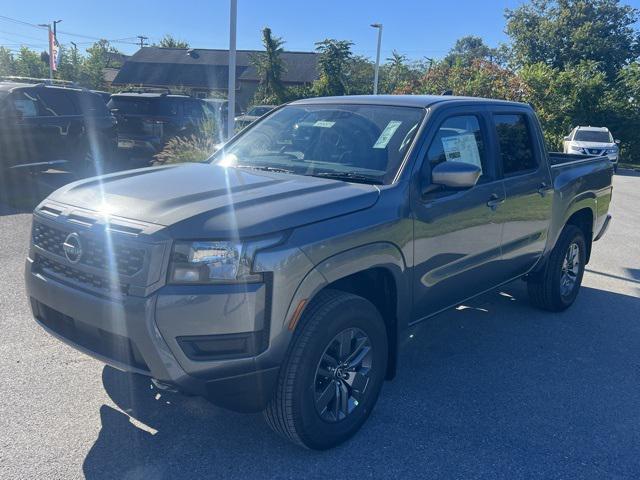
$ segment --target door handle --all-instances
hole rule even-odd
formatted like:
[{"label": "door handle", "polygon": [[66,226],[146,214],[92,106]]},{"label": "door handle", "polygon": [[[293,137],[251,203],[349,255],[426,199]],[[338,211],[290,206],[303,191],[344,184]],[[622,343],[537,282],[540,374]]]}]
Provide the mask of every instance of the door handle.
[{"label": "door handle", "polygon": [[501,204],[505,202],[505,198],[501,198],[496,194],[492,194],[488,202],[487,201],[487,206],[491,208],[491,209],[495,211],[497,207]]},{"label": "door handle", "polygon": [[548,186],[546,182],[542,182],[537,190],[538,194],[542,197],[544,197],[548,188]]}]

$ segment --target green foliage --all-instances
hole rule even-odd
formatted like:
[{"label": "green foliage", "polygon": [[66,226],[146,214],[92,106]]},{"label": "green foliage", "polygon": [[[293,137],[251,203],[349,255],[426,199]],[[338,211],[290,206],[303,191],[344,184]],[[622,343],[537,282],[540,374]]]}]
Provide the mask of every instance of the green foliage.
[{"label": "green foliage", "polygon": [[608,79],[614,80],[621,68],[638,55],[638,36],[634,28],[634,24],[638,18],[637,11],[629,6],[620,4],[620,0],[533,0],[513,10],[506,10],[506,31],[512,40],[514,65],[520,67],[541,62],[555,68],[563,69],[587,60],[598,62],[599,66],[607,75]]},{"label": "green foliage", "polygon": [[286,97],[285,87],[281,77],[286,71],[285,66],[281,57],[283,50],[282,46],[284,42],[281,38],[273,36],[271,29],[267,27],[262,30],[264,51],[266,52],[256,54],[251,56],[251,60],[257,71],[260,82],[253,99],[253,104],[263,104],[278,105],[284,102]]},{"label": "green foliage", "polygon": [[0,46],[0,75],[16,75],[16,63],[14,57],[12,53],[9,49]]},{"label": "green foliage", "polygon": [[216,126],[215,122],[210,120],[203,123],[196,133],[188,136],[177,136],[170,139],[165,145],[162,151],[155,155],[153,163],[157,165],[190,162],[201,162],[205,160],[215,152],[216,144],[221,141],[218,135],[219,131]]},{"label": "green foliage", "polygon": [[318,64],[319,78],[314,84],[314,93],[318,96],[339,96],[347,93],[347,74],[349,67],[349,61],[352,56],[351,50],[352,42],[344,40],[327,39],[316,43],[316,49],[319,54]]},{"label": "green foliage", "polygon": [[22,46],[15,60],[15,74],[21,76],[39,78],[44,78],[49,76],[49,72],[48,63],[43,62],[40,55],[26,47]]},{"label": "green foliage", "polygon": [[176,39],[170,34],[165,34],[162,38],[158,44],[154,43],[153,46],[164,48],[179,48],[184,49],[189,48],[189,43],[184,40]]},{"label": "green foliage", "polygon": [[488,47],[480,37],[472,36],[466,36],[457,40],[454,46],[449,52],[444,61],[452,65],[458,63],[467,66],[471,65],[474,60],[485,60],[494,61],[500,56],[498,50]]}]

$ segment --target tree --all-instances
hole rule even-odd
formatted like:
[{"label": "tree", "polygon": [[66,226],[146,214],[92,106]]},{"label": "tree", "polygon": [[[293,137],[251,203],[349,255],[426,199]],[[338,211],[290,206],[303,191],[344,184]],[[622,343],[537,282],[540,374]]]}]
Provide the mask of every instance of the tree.
[{"label": "tree", "polygon": [[16,63],[13,55],[11,51],[4,47],[0,46],[0,75],[16,75]]},{"label": "tree", "polygon": [[267,27],[263,29],[262,33],[265,52],[255,54],[250,57],[251,62],[255,66],[260,82],[253,100],[253,104],[273,104],[277,105],[283,103],[286,97],[285,88],[281,78],[286,69],[283,61],[281,57],[283,50],[282,46],[285,42],[279,37],[273,37],[271,29]]},{"label": "tree", "polygon": [[345,83],[345,94],[356,95],[371,94],[373,90],[374,68],[374,63],[369,59],[363,56],[357,55],[349,57],[345,63],[344,79]]},{"label": "tree", "polygon": [[638,35],[634,29],[634,24],[638,18],[638,11],[632,7],[620,4],[619,0],[530,0],[532,1],[513,10],[506,9],[506,30],[512,41],[513,59],[516,66],[521,67],[542,62],[553,68],[562,69],[587,61],[597,62],[600,68],[606,73],[609,80],[615,80],[620,69],[638,56]]},{"label": "tree", "polygon": [[445,58],[445,61],[450,64],[459,63],[468,66],[475,60],[485,60],[494,61],[498,56],[498,51],[487,46],[480,37],[472,36],[466,36],[457,40],[453,47]]},{"label": "tree", "polygon": [[404,90],[411,89],[411,85],[418,80],[423,73],[429,69],[429,66],[420,62],[410,62],[406,56],[394,50],[392,50],[392,56],[386,59],[386,64],[381,67],[381,91],[385,93],[395,93]]},{"label": "tree", "polygon": [[72,46],[72,48],[61,47],[59,54],[60,59],[57,74],[62,79],[78,82],[82,80],[83,59],[76,46]]},{"label": "tree", "polygon": [[523,101],[524,86],[518,75],[512,71],[489,61],[475,59],[468,66],[460,63],[450,64],[444,60],[435,64],[417,81],[400,91],[400,93],[439,94],[450,89],[456,95],[503,99],[518,101]]},{"label": "tree", "polygon": [[82,84],[95,89],[103,88],[104,83],[103,72],[104,68],[110,65],[111,57],[114,54],[120,54],[117,49],[111,46],[109,42],[103,39],[96,42],[87,50],[87,56],[84,61],[82,67],[82,71],[79,79]]},{"label": "tree", "polygon": [[48,64],[42,60],[40,54],[33,51],[28,48],[23,46],[15,59],[15,74],[19,76],[39,78],[45,78],[49,76]]},{"label": "tree", "polygon": [[318,62],[319,78],[314,84],[314,91],[316,95],[321,96],[343,95],[347,92],[346,75],[348,68],[348,63],[352,55],[351,50],[352,42],[343,40],[327,39],[316,43],[316,49],[319,54]]},{"label": "tree", "polygon": [[189,43],[184,40],[180,40],[175,38],[170,34],[165,34],[159,42],[158,44],[154,43],[153,46],[164,48],[170,48],[185,49],[189,48]]}]

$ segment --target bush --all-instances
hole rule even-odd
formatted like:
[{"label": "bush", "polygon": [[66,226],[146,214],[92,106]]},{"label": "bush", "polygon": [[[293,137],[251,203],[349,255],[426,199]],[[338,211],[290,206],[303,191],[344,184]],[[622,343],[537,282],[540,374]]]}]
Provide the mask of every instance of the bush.
[{"label": "bush", "polygon": [[155,165],[190,162],[201,162],[207,159],[215,152],[216,146],[220,141],[220,135],[214,123],[209,121],[204,123],[196,133],[186,136],[179,136],[171,138],[165,145],[162,151],[155,155],[153,163]]}]

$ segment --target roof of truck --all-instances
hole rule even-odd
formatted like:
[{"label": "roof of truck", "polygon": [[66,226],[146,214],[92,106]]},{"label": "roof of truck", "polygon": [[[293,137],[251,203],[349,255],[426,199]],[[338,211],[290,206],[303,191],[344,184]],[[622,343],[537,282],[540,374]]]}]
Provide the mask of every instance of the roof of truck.
[{"label": "roof of truck", "polygon": [[354,95],[350,96],[320,97],[303,99],[292,102],[292,104],[328,104],[343,103],[377,105],[398,106],[426,108],[437,103],[456,101],[463,101],[483,103],[494,103],[506,105],[516,105],[521,106],[526,104],[495,99],[490,99],[478,97],[470,97],[446,95]]}]

